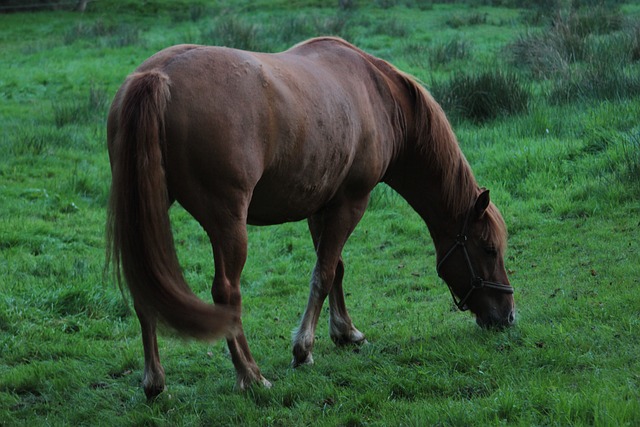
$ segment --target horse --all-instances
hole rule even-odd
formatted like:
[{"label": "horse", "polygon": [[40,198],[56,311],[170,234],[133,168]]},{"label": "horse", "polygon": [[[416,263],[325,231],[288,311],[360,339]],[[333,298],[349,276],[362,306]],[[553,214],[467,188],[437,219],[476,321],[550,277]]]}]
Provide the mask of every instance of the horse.
[{"label": "horse", "polygon": [[[293,367],[312,363],[315,330],[324,300],[329,297],[331,339],[338,345],[365,343],[365,335],[355,327],[345,305],[343,288],[344,262],[340,252],[365,211],[373,188],[383,182],[402,196],[424,221],[436,248],[437,274],[446,282],[458,308],[473,313],[479,326],[504,328],[515,322],[513,291],[505,270],[506,226],[488,191],[478,185],[443,109],[417,80],[386,61],[373,56],[339,38],[323,37],[304,41],[281,53],[258,53],[223,47],[192,45],[176,45],[154,54],[129,75],[116,93],[108,115],[107,136],[112,178],[107,220],[107,261],[125,294],[126,282],[141,328],[144,357],[143,388],[149,399],[165,390],[165,374],[159,358],[156,334],[158,321],[184,336],[207,340],[225,337],[237,376],[236,387],[242,390],[255,383],[270,386],[255,362],[242,328],[240,278],[247,255],[247,224],[268,225],[307,219],[317,259],[311,277],[309,298],[297,330],[293,334]],[[176,201],[198,221],[211,241],[215,270],[211,292],[214,304],[205,303],[191,291],[182,274],[174,245],[168,209]]]}]

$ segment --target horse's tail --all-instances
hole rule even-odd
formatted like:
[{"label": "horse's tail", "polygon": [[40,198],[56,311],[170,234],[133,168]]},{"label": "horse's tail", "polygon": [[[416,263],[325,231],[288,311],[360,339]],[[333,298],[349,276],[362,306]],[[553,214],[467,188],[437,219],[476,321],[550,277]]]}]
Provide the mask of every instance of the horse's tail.
[{"label": "horse's tail", "polygon": [[232,335],[239,318],[224,307],[203,303],[189,288],[181,272],[173,242],[168,211],[170,204],[163,162],[164,130],[165,112],[170,96],[170,81],[167,75],[158,70],[132,74],[119,93],[110,111],[108,140],[112,172],[112,181],[107,223],[107,265],[113,264],[115,275],[121,286],[123,275],[137,310],[157,318],[181,334],[201,339],[211,339]]}]

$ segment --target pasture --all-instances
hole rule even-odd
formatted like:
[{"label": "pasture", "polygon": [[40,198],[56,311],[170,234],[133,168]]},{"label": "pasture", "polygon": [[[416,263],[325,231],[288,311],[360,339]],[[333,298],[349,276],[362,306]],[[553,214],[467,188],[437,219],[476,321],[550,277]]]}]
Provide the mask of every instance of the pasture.
[{"label": "pasture", "polygon": [[[523,8],[518,0],[445,2],[410,0],[324,2],[315,0],[277,1],[125,1],[97,0],[83,14],[60,10],[0,14],[0,425],[349,425],[639,425],[640,417],[640,153],[640,5],[618,1],[578,1]],[[384,185],[375,190],[369,208],[344,250],[346,302],[356,327],[366,334],[368,344],[357,347],[335,347],[328,334],[326,305],[318,325],[313,366],[291,369],[291,331],[297,326],[307,300],[310,275],[315,258],[306,222],[249,228],[249,258],[242,277],[244,327],[256,361],[273,387],[234,391],[235,373],[224,342],[199,343],[164,334],[158,341],[169,389],[150,402],[141,389],[143,360],[139,326],[132,308],[105,271],[104,225],[111,176],[106,148],[106,113],[114,93],[129,72],[150,55],[167,46],[180,43],[216,44],[275,53],[311,36],[336,34],[420,79],[450,115],[456,134],[480,184],[489,188],[508,225],[509,237],[506,265],[516,292],[517,325],[504,331],[480,330],[470,315],[456,311],[446,286],[435,273],[435,252],[425,225],[400,196]],[[207,302],[214,270],[209,242],[199,225],[178,205],[170,211],[178,255],[188,283]]]}]

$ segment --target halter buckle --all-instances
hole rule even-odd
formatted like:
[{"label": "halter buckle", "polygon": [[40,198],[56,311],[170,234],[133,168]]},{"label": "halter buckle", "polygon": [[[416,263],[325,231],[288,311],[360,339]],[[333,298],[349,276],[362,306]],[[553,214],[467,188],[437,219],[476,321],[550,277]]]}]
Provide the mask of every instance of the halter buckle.
[{"label": "halter buckle", "polygon": [[462,246],[466,245],[468,238],[466,234],[458,234],[456,237],[455,244],[458,246]]},{"label": "halter buckle", "polygon": [[471,284],[473,289],[480,289],[484,287],[485,283],[484,279],[481,277],[478,276],[473,279],[472,278]]}]

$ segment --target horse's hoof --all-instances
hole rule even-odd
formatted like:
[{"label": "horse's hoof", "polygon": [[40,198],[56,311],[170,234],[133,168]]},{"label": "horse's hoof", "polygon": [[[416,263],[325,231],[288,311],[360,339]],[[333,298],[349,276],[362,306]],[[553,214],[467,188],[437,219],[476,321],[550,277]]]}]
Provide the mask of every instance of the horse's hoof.
[{"label": "horse's hoof", "polygon": [[343,335],[332,335],[331,338],[335,345],[341,346],[350,345],[363,345],[368,343],[363,333],[356,329],[353,329],[347,336]]},{"label": "horse's hoof", "polygon": [[265,379],[262,375],[260,380],[262,384],[265,388],[272,388],[272,383],[266,379]]},{"label": "horse's hoof", "polygon": [[269,381],[260,374],[258,378],[248,376],[238,377],[235,388],[240,391],[244,391],[251,387],[254,384],[263,386],[266,388],[271,388],[272,386],[271,382]]},{"label": "horse's hoof", "polygon": [[303,365],[312,365],[314,364],[314,360],[312,356],[312,353],[308,353],[304,356],[299,358],[294,356],[293,361],[292,359],[291,366],[294,368],[296,368]]},{"label": "horse's hoof", "polygon": [[166,386],[164,384],[160,385],[145,386],[144,389],[145,394],[148,400],[152,400],[154,399],[159,395],[166,390]]}]

